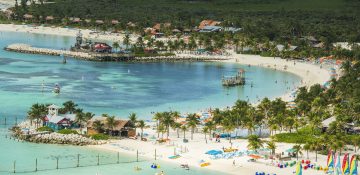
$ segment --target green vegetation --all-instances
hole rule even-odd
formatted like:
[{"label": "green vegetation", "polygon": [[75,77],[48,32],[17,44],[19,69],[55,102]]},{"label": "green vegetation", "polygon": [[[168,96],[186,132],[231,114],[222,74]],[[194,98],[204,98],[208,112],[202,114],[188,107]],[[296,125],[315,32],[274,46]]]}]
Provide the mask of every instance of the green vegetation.
[{"label": "green vegetation", "polygon": [[77,131],[69,129],[63,129],[61,130],[60,130],[56,133],[65,134],[79,134]]},{"label": "green vegetation", "polygon": [[100,133],[101,134],[95,134],[90,136],[92,139],[97,140],[108,140],[110,138],[109,135],[104,134]]},{"label": "green vegetation", "polygon": [[47,131],[52,132],[53,132],[55,131],[51,128],[47,126],[42,126],[44,127],[37,128],[36,131],[41,132]]}]

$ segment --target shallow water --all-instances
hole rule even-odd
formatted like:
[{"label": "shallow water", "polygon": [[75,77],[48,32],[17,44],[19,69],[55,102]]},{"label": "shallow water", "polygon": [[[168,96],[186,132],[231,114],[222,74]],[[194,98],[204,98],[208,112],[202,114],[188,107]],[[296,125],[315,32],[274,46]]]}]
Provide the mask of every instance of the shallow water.
[{"label": "shallow water", "polygon": [[[216,63],[109,63],[82,61],[75,59],[68,59],[66,64],[62,64],[62,58],[54,56],[33,55],[9,52],[0,50],[0,124],[3,124],[6,117],[8,123],[14,123],[16,117],[19,121],[25,116],[28,109],[33,103],[54,103],[59,105],[68,100],[72,100],[85,110],[98,114],[106,113],[126,118],[130,112],[136,112],[142,119],[151,119],[151,112],[170,110],[178,110],[182,112],[194,112],[211,107],[222,107],[231,105],[238,99],[248,100],[254,102],[266,96],[272,98],[283,95],[300,82],[300,78],[293,74],[255,66],[250,67],[236,64]],[[116,159],[117,156],[112,153],[89,149],[82,147],[46,145],[16,142],[5,138],[6,130],[3,129],[0,138],[0,174],[12,170],[12,161],[16,160],[18,169],[33,170],[36,156],[44,167],[54,167],[55,156],[67,156],[66,162],[72,167],[78,153],[84,156],[84,162],[94,163],[98,154],[104,155],[103,159]],[[0,48],[12,43],[28,43],[34,46],[60,49],[67,48],[74,42],[74,38],[59,36],[9,32],[0,32]],[[88,168],[66,169],[54,171],[42,171],[35,174],[94,174],[98,172],[102,174],[113,174],[120,171],[136,174],[152,174],[157,171],[148,168],[149,162],[115,165],[97,166]],[[246,73],[246,80],[248,84],[242,87],[223,88],[221,84],[221,76],[235,75],[239,69],[244,69]],[[177,166],[167,165],[166,172],[173,174],[184,174]],[[61,88],[61,95],[55,95],[52,91],[55,84],[59,84]],[[133,168],[137,164],[143,166],[144,171],[134,173]],[[134,159],[121,154],[123,161],[127,162]],[[197,170],[185,173],[188,174],[198,174]]]}]

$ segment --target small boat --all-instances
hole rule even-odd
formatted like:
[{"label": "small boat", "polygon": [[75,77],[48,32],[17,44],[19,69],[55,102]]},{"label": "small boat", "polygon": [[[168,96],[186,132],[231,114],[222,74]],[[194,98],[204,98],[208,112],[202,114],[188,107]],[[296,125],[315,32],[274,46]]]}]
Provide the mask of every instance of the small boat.
[{"label": "small boat", "polygon": [[60,87],[57,83],[54,88],[54,93],[59,94],[60,92]]},{"label": "small boat", "polygon": [[66,57],[63,56],[63,64],[66,64],[67,62]]}]

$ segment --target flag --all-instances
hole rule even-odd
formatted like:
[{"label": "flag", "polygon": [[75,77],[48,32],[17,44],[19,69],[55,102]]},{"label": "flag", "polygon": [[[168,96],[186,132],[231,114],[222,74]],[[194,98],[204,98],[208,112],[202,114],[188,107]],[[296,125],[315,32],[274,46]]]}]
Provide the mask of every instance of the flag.
[{"label": "flag", "polygon": [[295,175],[302,175],[302,166],[300,162],[299,162],[297,166],[296,165],[296,170]]},{"label": "flag", "polygon": [[355,156],[356,155],[353,155],[350,162],[350,175],[358,175],[357,168],[357,160]]},{"label": "flag", "polygon": [[336,175],[340,175],[342,174],[341,169],[341,164],[340,157],[339,153],[336,153],[334,160],[334,174]]},{"label": "flag", "polygon": [[344,175],[351,173],[350,172],[349,159],[349,155],[347,152],[344,156],[343,160],[342,169]]},{"label": "flag", "polygon": [[332,151],[329,151],[327,161],[327,166],[330,170],[330,168],[334,168],[334,155]]}]

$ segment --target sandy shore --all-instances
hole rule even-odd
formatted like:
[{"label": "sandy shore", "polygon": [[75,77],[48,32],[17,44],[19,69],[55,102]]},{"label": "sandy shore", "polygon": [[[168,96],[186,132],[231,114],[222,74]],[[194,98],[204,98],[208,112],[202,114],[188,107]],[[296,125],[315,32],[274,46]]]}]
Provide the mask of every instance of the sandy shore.
[{"label": "sandy shore", "polygon": [[[187,143],[183,143],[181,138],[177,138],[176,132],[172,131],[170,138],[172,142],[165,144],[159,144],[152,141],[144,142],[137,140],[129,140],[129,139],[113,141],[109,144],[94,146],[90,147],[109,150],[136,155],[136,150],[139,150],[140,155],[149,159],[153,159],[155,148],[157,151],[158,159],[178,164],[187,163],[190,167],[199,167],[199,160],[209,161],[211,165],[205,168],[226,173],[250,175],[258,171],[263,171],[267,173],[275,173],[278,175],[287,175],[292,174],[295,168],[288,168],[282,169],[269,165],[271,160],[261,160],[252,163],[246,161],[250,158],[246,156],[230,159],[210,160],[208,155],[205,152],[212,149],[220,149],[224,147],[230,147],[230,143],[223,139],[221,143],[215,143],[213,140],[206,144],[203,134],[198,133],[194,135],[194,139]],[[254,66],[262,66],[267,67],[281,71],[285,71],[298,75],[302,80],[301,86],[310,86],[317,83],[323,84],[330,79],[330,72],[325,68],[320,68],[320,66],[307,63],[288,61],[277,58],[268,58],[257,56],[236,54],[229,51],[231,55],[223,56],[204,56],[185,54],[177,54],[178,57],[188,57],[192,56],[199,57],[223,57],[225,62],[242,64]],[[32,33],[58,35],[69,36],[76,36],[78,29],[43,27],[30,27],[23,25],[0,24],[0,31],[11,31]],[[80,30],[85,38],[102,40],[117,41],[121,42],[123,34],[113,34],[103,35],[98,33],[94,35],[91,30]],[[240,150],[246,150],[247,140],[235,140],[232,145]],[[278,147],[277,152],[283,152],[287,149],[293,146],[290,144],[277,143]],[[325,173],[313,170],[308,170],[303,172],[306,175],[316,175]],[[319,156],[319,165],[325,166],[326,161],[326,156]],[[168,156],[174,155],[174,150],[182,156],[177,159],[169,159]],[[286,101],[290,101],[294,98],[289,93],[281,97]],[[150,136],[156,136],[155,130],[150,129],[146,129],[146,133]],[[315,153],[310,153],[310,160],[314,161],[315,157]],[[136,36],[132,36],[132,40],[135,40]],[[305,160],[305,155],[300,158]],[[232,164],[235,159],[235,166]],[[187,133],[188,138],[191,133]],[[284,68],[286,65],[286,70]],[[150,168],[148,167],[141,168]]]},{"label": "sandy shore", "polygon": [[[186,136],[189,140],[188,144],[182,142],[183,132],[180,133],[180,138],[177,138],[175,131],[172,131],[170,135],[171,142],[160,144],[155,142],[154,140],[150,141],[130,140],[128,139],[112,141],[110,144],[90,146],[91,148],[104,149],[129,154],[136,156],[136,151],[139,150],[139,156],[147,159],[148,160],[154,160],[149,163],[149,167],[140,167],[143,168],[149,168],[152,162],[157,163],[154,159],[156,148],[157,156],[157,160],[160,160],[179,165],[184,164],[189,164],[190,169],[195,167],[200,168],[200,164],[199,161],[203,160],[206,162],[210,162],[210,166],[202,167],[204,169],[208,169],[228,174],[236,174],[253,175],[257,172],[263,172],[280,175],[291,175],[295,171],[295,167],[290,167],[281,169],[273,165],[271,160],[260,159],[255,162],[248,162],[249,156],[245,155],[240,157],[236,157],[232,159],[220,159],[212,160],[209,155],[205,154],[205,152],[213,149],[220,150],[223,148],[229,148],[231,145],[228,140],[222,139],[220,143],[216,143],[214,139],[210,140],[206,143],[203,134],[197,133],[194,134],[194,140],[190,140],[190,133],[186,132]],[[247,140],[237,139],[238,140],[233,140],[232,147],[243,151],[247,150]],[[292,147],[292,144],[281,143],[277,143],[276,153],[280,153]],[[303,175],[321,175],[325,174],[324,172],[311,169],[304,171]],[[325,167],[327,156],[322,155],[318,155],[318,165]],[[151,137],[156,137],[157,135],[153,129],[146,129],[145,132]],[[313,163],[315,160],[315,153],[309,151],[309,158]],[[174,155],[174,150],[176,154],[182,155],[177,159],[170,159],[167,157]],[[299,156],[299,160],[306,160],[306,153],[304,150],[302,155]],[[235,159],[235,166],[232,164]],[[291,160],[296,161],[296,157]]]},{"label": "sandy shore", "polygon": [[[0,24],[0,31],[21,32],[38,34],[55,35],[66,36],[70,36],[75,37],[79,32],[79,30],[85,39],[89,39],[97,41],[102,41],[119,42],[119,44],[122,44],[123,39],[125,35],[120,33],[110,33],[98,32],[94,30],[84,29],[71,28],[51,27],[35,26],[37,27],[26,25],[25,25],[3,24]],[[138,36],[134,35],[130,35],[130,40],[135,42]]]}]

